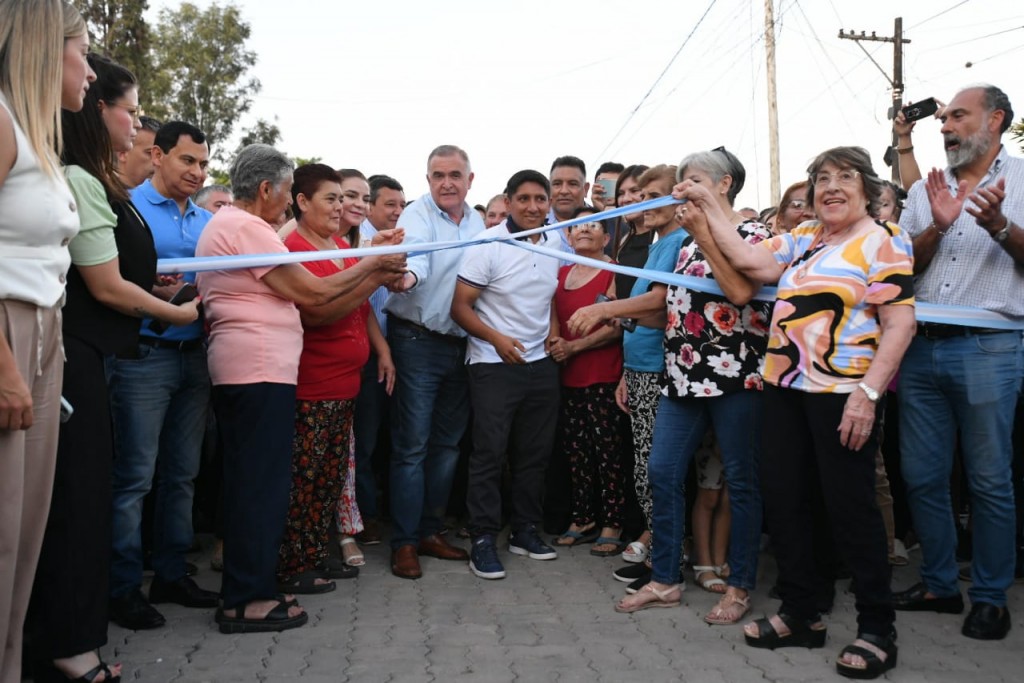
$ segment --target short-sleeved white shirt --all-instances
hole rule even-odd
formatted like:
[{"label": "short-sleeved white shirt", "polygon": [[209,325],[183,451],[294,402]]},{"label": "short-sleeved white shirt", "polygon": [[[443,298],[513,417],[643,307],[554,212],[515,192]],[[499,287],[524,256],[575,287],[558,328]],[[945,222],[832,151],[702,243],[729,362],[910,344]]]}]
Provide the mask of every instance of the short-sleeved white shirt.
[{"label": "short-sleeved white shirt", "polygon": [[[550,330],[551,304],[558,282],[559,259],[536,253],[507,243],[492,242],[468,247],[458,272],[459,281],[482,290],[474,308],[483,323],[501,333],[518,340],[527,349],[522,355],[527,362],[533,362],[546,357],[544,345]],[[469,335],[467,350],[467,363],[502,363],[502,359],[491,344]],[[558,236],[544,232],[536,244],[552,249],[560,249]],[[479,237],[510,236],[506,223],[502,223],[487,230]]]},{"label": "short-sleeved white shirt", "polygon": [[[1017,320],[1024,320],[1024,269],[963,209],[940,242],[937,250],[926,270],[915,278],[915,293],[918,302],[971,307],[997,312]],[[1004,145],[977,189],[994,185],[1000,178],[1004,178],[1006,196],[1001,207],[1002,213],[1017,226],[1024,225],[1024,159],[1010,156]],[[914,237],[927,230],[933,220],[923,178],[912,185],[899,226]],[[946,183],[953,196],[957,193],[958,179],[948,167],[944,171]],[[969,199],[963,206],[973,206]]]}]

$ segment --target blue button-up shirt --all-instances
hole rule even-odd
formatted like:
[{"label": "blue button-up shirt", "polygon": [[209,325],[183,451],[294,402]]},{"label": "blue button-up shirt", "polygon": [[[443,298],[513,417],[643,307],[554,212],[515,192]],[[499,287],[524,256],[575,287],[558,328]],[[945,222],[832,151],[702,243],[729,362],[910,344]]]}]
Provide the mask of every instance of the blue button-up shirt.
[{"label": "blue button-up shirt", "polygon": [[[132,202],[149,226],[152,233],[158,258],[171,258],[194,257],[196,245],[201,233],[213,214],[197,206],[189,199],[183,216],[175,201],[160,194],[153,186],[149,179],[131,191]],[[200,338],[203,334],[203,323],[200,319],[186,326],[171,326],[161,335],[156,335],[147,327],[151,319],[143,319],[141,335],[173,340],[188,340]],[[185,282],[195,283],[195,272],[183,273]]]},{"label": "blue button-up shirt", "polygon": [[[441,250],[410,257],[407,263],[408,269],[416,275],[417,283],[411,290],[390,295],[384,311],[404,319],[422,325],[433,331],[449,335],[465,336],[465,332],[451,319],[450,312],[458,271],[465,249],[458,248]],[[478,212],[465,203],[462,221],[456,224],[448,214],[440,209],[428,193],[407,207],[401,215],[397,225],[405,230],[404,244],[413,244],[440,241],[465,241],[475,238],[485,230],[483,221]]]}]

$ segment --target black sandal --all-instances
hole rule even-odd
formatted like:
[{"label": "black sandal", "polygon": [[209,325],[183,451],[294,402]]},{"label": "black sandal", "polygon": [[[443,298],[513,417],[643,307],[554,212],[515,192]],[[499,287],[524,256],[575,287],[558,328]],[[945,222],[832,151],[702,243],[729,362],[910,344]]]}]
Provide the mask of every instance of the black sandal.
[{"label": "black sandal", "polygon": [[322,580],[326,579],[323,572],[311,570],[298,573],[294,575],[286,581],[279,581],[278,586],[278,590],[285,593],[306,594],[321,594],[334,591],[337,585],[332,581],[326,581],[318,584],[318,580]]},{"label": "black sandal", "polygon": [[[890,636],[884,637],[871,634],[858,634],[856,638],[874,645],[886,653],[886,660],[880,659],[876,653],[863,647],[851,644],[843,648],[836,660],[836,667],[837,673],[847,678],[860,679],[875,679],[896,666],[897,662],[898,649],[896,643],[896,634],[894,630]],[[855,655],[864,659],[866,664],[863,668],[851,666],[842,662],[842,657],[848,654]]]},{"label": "black sandal", "polygon": [[43,664],[38,664],[33,667],[33,680],[39,683],[62,683],[66,682],[77,683],[93,683],[101,673],[105,676],[102,683],[120,683],[121,675],[113,676],[108,664],[101,660],[99,664],[81,676],[73,679],[66,676],[50,662]]},{"label": "black sandal", "polygon": [[220,632],[224,634],[277,632],[299,627],[307,623],[308,615],[305,611],[294,617],[288,616],[288,610],[297,604],[278,601],[277,605],[262,618],[246,618],[244,615],[247,604],[241,605],[235,608],[236,616],[232,617],[224,614],[224,608],[218,608],[215,618],[219,626]]},{"label": "black sandal", "polygon": [[801,620],[781,613],[777,615],[784,624],[790,629],[790,633],[782,635],[777,632],[769,617],[758,619],[754,623],[758,628],[758,637],[744,633],[746,642],[750,647],[769,649],[788,647],[820,648],[824,646],[827,633],[827,627],[816,628],[812,627],[820,621],[817,617],[807,620]]},{"label": "black sandal", "polygon": [[327,568],[322,570],[324,575],[328,578],[333,579],[350,579],[358,577],[360,570],[359,566],[352,566],[337,558],[331,558],[329,559]]}]

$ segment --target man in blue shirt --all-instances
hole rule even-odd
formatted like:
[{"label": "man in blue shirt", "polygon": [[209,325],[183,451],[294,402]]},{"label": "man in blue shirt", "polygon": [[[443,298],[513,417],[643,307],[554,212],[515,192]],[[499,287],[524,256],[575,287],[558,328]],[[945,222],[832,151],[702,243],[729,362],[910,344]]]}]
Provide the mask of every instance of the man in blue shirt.
[{"label": "man in blue shirt", "polygon": [[[463,249],[447,249],[409,257],[406,277],[384,307],[388,315],[388,336],[396,369],[396,382],[392,405],[391,515],[393,520],[391,572],[402,578],[415,579],[423,576],[417,555],[427,555],[443,559],[468,561],[468,554],[439,535],[459,452],[459,442],[467,426],[469,413],[468,381],[465,367],[466,333],[451,319],[450,308]],[[431,190],[403,212],[397,226],[405,229],[405,244],[470,240],[485,230],[481,216],[464,201],[474,178],[466,151],[446,144],[433,150],[428,157],[427,179]]]},{"label": "man in blue shirt", "polygon": [[[113,545],[110,618],[121,626],[135,630],[160,627],[166,620],[150,603],[173,602],[190,607],[216,607],[217,594],[200,589],[187,575],[185,556],[193,541],[192,517],[193,483],[198,472],[210,390],[202,319],[192,324],[155,332],[144,319],[136,351],[113,362],[110,387],[116,451],[113,473]],[[212,214],[194,204],[190,198],[205,182],[209,151],[204,134],[194,126],[178,121],[165,124],[157,133],[153,150],[154,176],[132,191],[133,205],[150,226],[159,258],[194,257],[196,242]],[[153,579],[148,602],[141,592],[143,565],[141,527],[143,499],[151,488],[158,461],[160,469],[154,518]],[[155,294],[169,297],[182,283],[153,289]],[[195,282],[195,273],[184,273],[184,282]]]}]

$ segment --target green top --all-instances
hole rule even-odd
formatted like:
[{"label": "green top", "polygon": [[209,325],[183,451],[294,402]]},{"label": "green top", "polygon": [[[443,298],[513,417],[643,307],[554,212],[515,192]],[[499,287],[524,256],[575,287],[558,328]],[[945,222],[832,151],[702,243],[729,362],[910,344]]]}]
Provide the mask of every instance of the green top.
[{"label": "green top", "polygon": [[65,173],[68,183],[77,203],[81,225],[79,233],[69,244],[72,263],[78,266],[92,266],[104,264],[116,258],[118,254],[114,233],[117,219],[108,201],[102,183],[79,166],[73,165],[65,168]]}]

